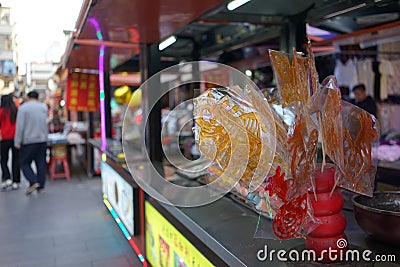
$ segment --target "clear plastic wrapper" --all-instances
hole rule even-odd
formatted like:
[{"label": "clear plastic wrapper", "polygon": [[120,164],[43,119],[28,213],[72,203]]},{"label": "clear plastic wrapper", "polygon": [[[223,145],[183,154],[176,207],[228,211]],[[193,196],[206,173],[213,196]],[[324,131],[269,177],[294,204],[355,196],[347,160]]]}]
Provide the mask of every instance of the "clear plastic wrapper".
[{"label": "clear plastic wrapper", "polygon": [[[215,176],[228,180],[234,194],[252,204],[260,214],[254,237],[259,238],[286,239],[304,237],[322,223],[315,217],[310,199],[315,197],[313,174],[317,167],[316,156],[319,140],[322,145],[324,157],[326,153],[335,164],[335,185],[361,194],[372,195],[377,163],[377,154],[373,153],[379,137],[379,125],[373,116],[349,103],[341,101],[340,91],[333,75],[327,78],[319,85],[313,54],[309,45],[309,59],[294,51],[292,61],[287,54],[269,50],[277,87],[264,91],[266,98],[253,87],[244,88],[211,89],[195,100],[195,115],[199,148],[203,155],[212,160],[210,169]],[[262,215],[272,220],[272,229],[269,220],[262,219]]]},{"label": "clear plastic wrapper", "polygon": [[[310,110],[310,114],[316,113],[318,119],[319,127],[322,136],[321,140],[322,144],[323,158],[322,169],[325,165],[325,154],[327,154],[333,162],[335,162],[339,170],[343,172],[344,168],[343,143],[343,125],[341,99],[340,91],[337,85],[337,82],[334,76],[328,76],[323,82],[320,89],[313,95],[312,102],[313,104]],[[339,181],[339,175],[336,175],[335,185],[337,185]]]},{"label": "clear plastic wrapper", "polygon": [[295,88],[297,88],[297,93],[299,96],[300,104],[303,109],[307,109],[310,105],[310,86],[308,77],[309,69],[309,63],[308,58],[304,57],[295,50],[294,50],[293,54],[294,54],[293,62],[294,66],[294,73],[296,80]]},{"label": "clear plastic wrapper", "polygon": [[378,158],[377,153],[373,153],[373,149],[378,147],[379,143],[379,124],[376,118],[367,112],[347,102],[342,101],[343,133],[343,142],[344,170],[339,181],[339,186],[357,193],[372,196],[373,194],[375,177],[377,169]]},{"label": "clear plastic wrapper", "polygon": [[318,139],[318,131],[317,126],[309,114],[310,105],[309,60],[295,52],[291,63],[287,54],[274,51],[269,52],[274,71],[279,95],[269,92],[269,95],[275,96],[273,100],[267,99],[273,107],[276,123],[277,140],[276,153],[273,166],[265,186],[264,201],[261,206],[263,212],[273,217],[272,224],[273,235],[258,224],[254,237],[286,239],[301,237],[316,228],[319,223],[314,217],[308,198],[308,190],[312,185],[311,180]]},{"label": "clear plastic wrapper", "polygon": [[307,46],[307,50],[309,63],[310,73],[310,79],[312,95],[314,95],[319,89],[319,80],[318,73],[316,67],[314,54],[312,50],[311,42],[309,39]]},{"label": "clear plastic wrapper", "polygon": [[291,192],[291,197],[296,197],[301,195],[308,190],[308,188],[313,185],[310,183],[314,164],[318,141],[318,129],[313,129],[308,135],[307,130],[306,119],[304,116],[300,116],[293,127],[293,131],[289,133],[290,136],[288,140],[291,164],[291,175],[294,180],[295,187]]},{"label": "clear plastic wrapper", "polygon": [[303,107],[309,104],[310,96],[308,76],[308,58],[303,57],[294,50],[294,58],[291,64],[287,54],[273,50],[269,50],[270,58],[273,66],[277,84],[280,92],[282,105],[283,109],[291,104],[295,104],[297,107],[299,100]]},{"label": "clear plastic wrapper", "polygon": [[[310,97],[309,60],[294,50],[292,63],[288,55],[280,52],[270,50],[269,53],[275,75],[277,86],[281,96],[281,100],[280,104],[285,117],[285,122],[288,122],[287,126],[288,130],[286,136],[288,145],[284,144],[283,140],[277,143],[277,151],[279,151],[279,146],[283,146],[288,152],[288,156],[285,160],[290,163],[290,175],[288,171],[287,176],[294,179],[295,188],[291,193],[291,197],[298,197],[307,191],[308,183],[310,179],[315,158],[319,132],[315,124],[309,114],[309,110],[311,105]],[[291,116],[291,120],[288,120],[287,116]]]},{"label": "clear plastic wrapper", "polygon": [[340,94],[335,77],[329,76],[323,82],[319,91],[313,96],[312,101],[311,114],[319,113],[319,124],[322,134],[322,144],[323,150],[336,165],[338,171],[335,172],[335,184],[346,189],[362,194],[372,196],[374,185],[374,181],[377,168],[377,155],[372,153],[372,149],[378,145],[379,137],[379,126],[377,121],[374,116],[352,104],[341,100]]},{"label": "clear plastic wrapper", "polygon": [[269,106],[260,93],[250,86],[244,88],[234,87],[226,89],[210,89],[194,101],[194,116],[198,126],[195,130],[199,149],[206,158],[213,160],[210,168],[215,175],[223,178],[215,180],[216,185],[224,188],[236,186],[236,181],[250,192],[256,190],[265,179],[272,165],[275,149],[275,123]]}]

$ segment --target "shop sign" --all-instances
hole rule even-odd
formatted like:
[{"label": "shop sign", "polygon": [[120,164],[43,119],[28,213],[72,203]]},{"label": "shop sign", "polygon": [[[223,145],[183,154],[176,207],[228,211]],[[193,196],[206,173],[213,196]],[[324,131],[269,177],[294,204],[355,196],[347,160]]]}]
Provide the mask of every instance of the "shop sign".
[{"label": "shop sign", "polygon": [[66,106],[68,110],[71,110],[85,112],[96,112],[99,107],[99,83],[98,74],[77,73],[75,72],[68,75],[66,95]]},{"label": "shop sign", "polygon": [[147,201],[145,203],[146,231],[146,257],[152,266],[169,267],[201,267],[214,266],[211,262],[192,245],[168,220],[164,217]]},{"label": "shop sign", "polygon": [[111,205],[129,232],[133,237],[134,233],[134,213],[133,206],[134,202],[133,189],[131,185],[127,182],[113,169],[106,163],[102,162],[101,165],[101,170],[102,188],[103,192],[106,196]]}]

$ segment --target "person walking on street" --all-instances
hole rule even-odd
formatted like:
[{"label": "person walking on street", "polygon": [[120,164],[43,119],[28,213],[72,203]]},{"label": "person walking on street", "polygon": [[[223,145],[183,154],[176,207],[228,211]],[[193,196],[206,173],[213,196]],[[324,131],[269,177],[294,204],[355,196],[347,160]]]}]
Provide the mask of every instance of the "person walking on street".
[{"label": "person walking on street", "polygon": [[[18,150],[14,146],[14,139],[16,127],[17,108],[15,104],[11,95],[4,95],[1,97],[0,112],[0,134],[1,138],[0,145],[0,160],[1,164],[2,176],[2,183],[1,185],[2,189],[6,189],[7,187],[12,186],[12,189],[15,190],[19,188],[20,178],[20,171],[18,154]],[[11,176],[8,166],[9,152],[11,148],[12,154],[12,181]]]},{"label": "person walking on street", "polygon": [[[48,132],[47,122],[48,110],[46,105],[38,101],[39,95],[35,90],[28,93],[28,101],[21,106],[18,112],[16,122],[15,147],[19,149],[20,159],[20,164],[24,175],[29,182],[30,185],[25,193],[28,195],[35,191],[41,192],[45,189],[46,167],[46,155]],[[31,164],[34,160],[35,162],[37,173],[35,174],[31,168]]]}]

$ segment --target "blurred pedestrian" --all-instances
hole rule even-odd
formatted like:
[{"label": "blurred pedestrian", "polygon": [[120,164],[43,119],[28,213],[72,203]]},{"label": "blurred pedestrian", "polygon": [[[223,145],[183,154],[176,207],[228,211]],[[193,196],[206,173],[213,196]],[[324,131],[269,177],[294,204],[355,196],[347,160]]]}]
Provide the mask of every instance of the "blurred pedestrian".
[{"label": "blurred pedestrian", "polygon": [[13,95],[12,93],[12,97],[14,104],[15,102],[16,107],[19,108],[20,106],[20,98],[18,96],[19,94],[18,93],[14,93]]},{"label": "blurred pedestrian", "polygon": [[[11,95],[4,95],[1,97],[0,112],[0,134],[1,138],[0,147],[0,160],[1,164],[2,176],[2,182],[1,186],[3,190],[10,186],[15,190],[19,188],[20,180],[20,171],[18,154],[18,150],[14,146],[14,139],[16,127],[17,107]],[[10,148],[12,152],[12,176],[8,167],[9,154]]]},{"label": "blurred pedestrian", "polygon": [[366,88],[364,84],[354,85],[352,92],[353,91],[355,98],[355,105],[363,109],[376,117],[377,113],[377,107],[375,102],[371,96],[367,95],[366,90]]},{"label": "blurred pedestrian", "polygon": [[340,89],[341,95],[341,99],[346,101],[350,103],[354,103],[354,102],[350,97],[350,90],[348,86],[341,86],[339,87]]},{"label": "blurred pedestrian", "polygon": [[49,124],[49,132],[52,133],[58,133],[63,132],[63,123],[59,115],[59,111],[57,109],[53,109],[51,113],[51,118]]},{"label": "blurred pedestrian", "polygon": [[[42,192],[45,186],[46,170],[46,153],[48,133],[47,121],[48,111],[46,105],[38,101],[39,95],[35,90],[28,93],[28,100],[20,108],[18,112],[16,123],[15,146],[20,149],[20,164],[24,175],[29,182],[30,185],[25,193],[28,195],[35,191]],[[37,173],[35,174],[31,168],[31,164],[34,160],[35,162]]]}]

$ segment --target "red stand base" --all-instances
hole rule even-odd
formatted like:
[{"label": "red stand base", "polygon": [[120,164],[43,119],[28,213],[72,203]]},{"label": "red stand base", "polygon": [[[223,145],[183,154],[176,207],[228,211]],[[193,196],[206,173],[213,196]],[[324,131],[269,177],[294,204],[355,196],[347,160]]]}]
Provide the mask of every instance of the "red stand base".
[{"label": "red stand base", "polygon": [[343,198],[340,191],[336,189],[331,193],[334,183],[335,166],[329,164],[324,167],[324,172],[320,172],[320,168],[314,173],[315,183],[316,199],[313,191],[309,191],[309,196],[315,217],[321,221],[321,225],[306,236],[306,245],[307,249],[315,251],[318,261],[325,263],[331,263],[339,261],[342,257],[347,249],[347,238],[344,232],[346,225],[346,221],[344,216],[341,211],[343,204]]}]

